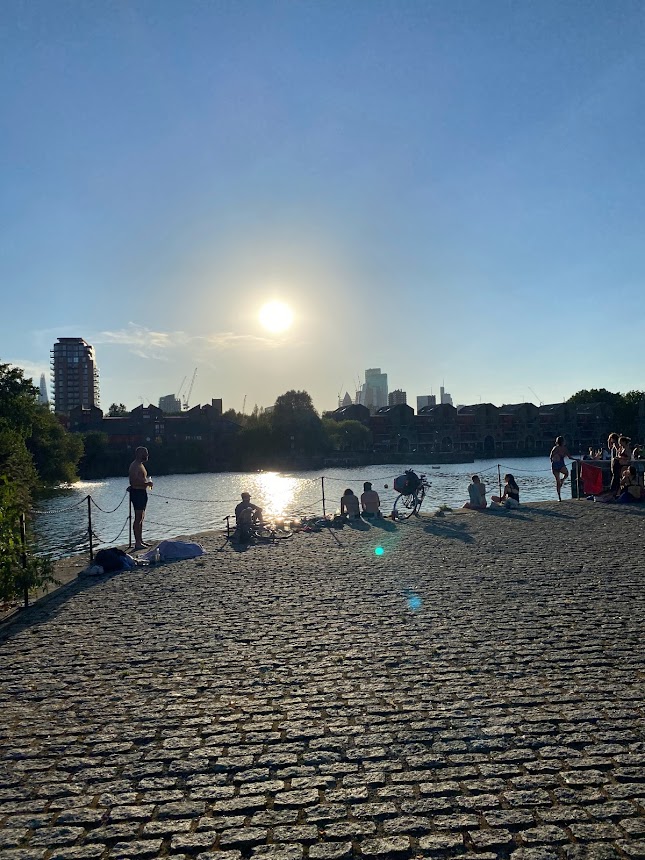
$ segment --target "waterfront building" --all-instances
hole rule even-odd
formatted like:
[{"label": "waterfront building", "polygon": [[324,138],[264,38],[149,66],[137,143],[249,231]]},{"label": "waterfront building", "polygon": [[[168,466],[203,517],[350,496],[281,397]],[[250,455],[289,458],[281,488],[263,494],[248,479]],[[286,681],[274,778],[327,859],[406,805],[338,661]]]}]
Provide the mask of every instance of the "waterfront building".
[{"label": "waterfront building", "polygon": [[436,395],[423,395],[421,396],[417,396],[416,400],[417,404],[417,413],[419,413],[424,407],[428,406],[432,406],[436,405]]},{"label": "waterfront building", "polygon": [[169,394],[159,398],[159,409],[168,414],[177,413],[181,412],[181,399],[174,394]]},{"label": "waterfront building", "polygon": [[388,394],[388,405],[392,406],[400,404],[407,404],[407,393],[400,389],[396,389]]},{"label": "waterfront building", "polygon": [[51,375],[54,397],[54,408],[56,413],[68,415],[72,409],[79,407],[85,409],[99,406],[99,375],[94,348],[81,338],[58,338],[51,351]]}]

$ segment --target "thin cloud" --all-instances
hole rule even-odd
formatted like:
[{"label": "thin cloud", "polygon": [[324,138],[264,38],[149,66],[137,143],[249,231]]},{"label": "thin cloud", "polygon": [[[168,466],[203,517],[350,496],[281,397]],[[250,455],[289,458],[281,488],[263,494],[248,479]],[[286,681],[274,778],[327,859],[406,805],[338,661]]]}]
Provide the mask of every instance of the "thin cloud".
[{"label": "thin cloud", "polygon": [[12,359],[0,359],[0,363],[8,364],[23,370],[25,378],[31,378],[35,385],[39,385],[40,380],[40,376],[44,373],[49,386],[49,367],[28,360]]},{"label": "thin cloud", "polygon": [[155,331],[139,324],[129,323],[125,329],[98,332],[93,339],[93,343],[99,345],[114,345],[130,347],[130,352],[142,358],[152,358],[158,360],[168,360],[167,352],[188,346],[215,351],[235,350],[239,348],[272,349],[284,345],[285,339],[263,337],[249,334],[236,334],[232,332],[222,332],[209,335],[190,335],[183,331]]}]

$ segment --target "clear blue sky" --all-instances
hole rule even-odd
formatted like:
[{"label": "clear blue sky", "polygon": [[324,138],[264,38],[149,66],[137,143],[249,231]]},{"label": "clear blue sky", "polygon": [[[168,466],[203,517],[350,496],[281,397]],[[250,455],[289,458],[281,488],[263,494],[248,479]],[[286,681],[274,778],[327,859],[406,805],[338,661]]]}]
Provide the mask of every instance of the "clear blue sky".
[{"label": "clear blue sky", "polygon": [[[456,403],[533,401],[558,402],[582,387],[645,388],[642,357],[645,200],[645,5],[641,2],[475,0],[272,2],[4,0],[0,14],[1,129],[0,280],[2,295],[0,357],[36,373],[48,369],[49,350],[57,336],[82,336],[97,347],[103,408],[118,400],[131,407],[173,391],[199,366],[192,402],[223,396],[225,408],[269,404],[288,388],[306,388],[320,409],[334,407],[339,388],[351,390],[366,367],[380,366],[412,399],[446,385]],[[282,336],[261,329],[256,316],[266,298],[279,298],[292,306],[295,324]]]}]

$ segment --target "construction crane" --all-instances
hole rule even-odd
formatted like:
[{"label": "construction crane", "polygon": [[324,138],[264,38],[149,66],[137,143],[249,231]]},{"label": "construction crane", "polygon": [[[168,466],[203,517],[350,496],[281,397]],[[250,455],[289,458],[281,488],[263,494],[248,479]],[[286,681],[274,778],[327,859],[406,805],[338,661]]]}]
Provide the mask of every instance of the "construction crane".
[{"label": "construction crane", "polygon": [[187,378],[186,374],[183,379],[181,384],[178,389],[175,396],[179,399],[180,399],[181,391],[182,391],[187,379]]},{"label": "construction crane", "polygon": [[196,376],[197,370],[197,366],[194,370],[189,388],[186,396],[183,403],[184,407],[186,410],[189,408],[189,404]]},{"label": "construction crane", "polygon": [[243,401],[242,414],[243,416],[245,413],[245,408],[247,396],[245,393]]}]

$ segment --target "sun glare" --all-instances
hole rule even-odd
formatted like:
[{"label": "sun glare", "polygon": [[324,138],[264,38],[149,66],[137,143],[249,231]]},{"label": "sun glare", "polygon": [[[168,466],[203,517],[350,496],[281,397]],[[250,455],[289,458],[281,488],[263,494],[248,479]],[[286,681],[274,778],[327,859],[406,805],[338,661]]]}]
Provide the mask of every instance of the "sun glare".
[{"label": "sun glare", "polygon": [[293,313],[289,306],[282,302],[278,301],[271,301],[262,307],[259,314],[259,319],[262,326],[267,330],[273,333],[280,333],[285,331],[291,326],[293,319]]}]

